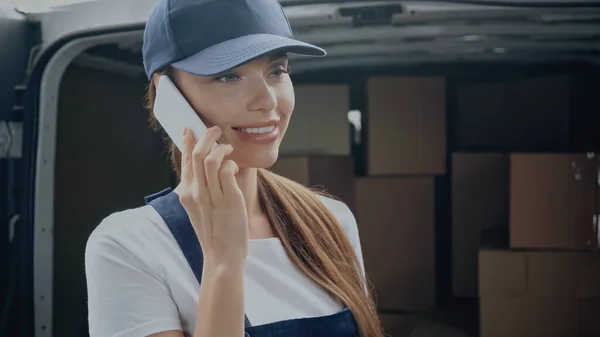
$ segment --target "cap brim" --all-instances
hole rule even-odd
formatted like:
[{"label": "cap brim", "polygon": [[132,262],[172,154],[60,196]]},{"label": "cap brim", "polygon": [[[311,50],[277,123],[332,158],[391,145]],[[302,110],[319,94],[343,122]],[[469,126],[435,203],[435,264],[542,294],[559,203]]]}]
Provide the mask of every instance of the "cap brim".
[{"label": "cap brim", "polygon": [[322,48],[300,41],[276,35],[264,34],[255,34],[241,37],[230,40],[217,44],[184,59],[173,63],[172,66],[180,70],[190,73],[203,76],[209,76],[218,74],[234,68],[266,54],[279,51],[283,51],[295,54],[309,56],[325,56],[326,52]]}]

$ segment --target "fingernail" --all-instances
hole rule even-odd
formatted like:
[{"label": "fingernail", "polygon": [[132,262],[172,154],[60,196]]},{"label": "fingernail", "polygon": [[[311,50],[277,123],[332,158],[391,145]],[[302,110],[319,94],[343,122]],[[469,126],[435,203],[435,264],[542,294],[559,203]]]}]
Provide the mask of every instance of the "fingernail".
[{"label": "fingernail", "polygon": [[187,133],[187,128],[184,128],[183,131],[183,135],[184,137]]},{"label": "fingernail", "polygon": [[221,128],[219,126],[215,126],[213,127],[215,132],[221,132]]}]

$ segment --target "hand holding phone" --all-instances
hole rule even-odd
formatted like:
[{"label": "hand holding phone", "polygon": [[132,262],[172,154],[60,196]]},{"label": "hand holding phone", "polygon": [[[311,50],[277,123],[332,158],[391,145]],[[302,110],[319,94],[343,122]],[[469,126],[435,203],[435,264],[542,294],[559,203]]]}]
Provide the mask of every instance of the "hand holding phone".
[{"label": "hand holding phone", "polygon": [[235,177],[239,170],[235,162],[227,158],[234,150],[229,144],[216,144],[222,133],[218,126],[208,129],[169,77],[164,75],[159,78],[157,86],[154,113],[157,120],[182,153],[180,200],[197,234],[206,261],[211,261],[206,265],[205,272],[214,265],[220,266],[229,264],[242,265],[247,255],[249,233],[247,211],[244,197]]},{"label": "hand holding phone", "polygon": [[214,144],[220,137],[223,131],[218,127],[210,127],[196,143],[194,137],[189,130],[183,135],[181,178],[179,198],[194,228],[204,255],[204,272],[211,274],[211,268],[236,267],[243,266],[248,253],[248,242],[249,238],[248,215],[244,196],[238,184],[235,176],[239,169],[235,162],[227,158],[233,152],[233,147],[228,144]]}]

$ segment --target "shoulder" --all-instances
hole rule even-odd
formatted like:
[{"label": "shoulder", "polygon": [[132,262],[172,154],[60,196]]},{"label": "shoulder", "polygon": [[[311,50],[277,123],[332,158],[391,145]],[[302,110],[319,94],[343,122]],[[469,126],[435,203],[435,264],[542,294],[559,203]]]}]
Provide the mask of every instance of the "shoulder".
[{"label": "shoulder", "polygon": [[338,200],[325,196],[317,194],[317,198],[321,201],[324,206],[328,208],[330,212],[334,215],[344,230],[348,235],[353,235],[357,230],[357,225],[355,217],[352,212],[346,204]]},{"label": "shoulder", "polygon": [[138,236],[142,232],[147,231],[156,225],[151,206],[144,206],[136,208],[129,209],[113,213],[104,218],[92,232],[88,239],[89,244],[107,240],[111,241],[120,242],[131,240]]},{"label": "shoulder", "polygon": [[104,218],[88,238],[85,251],[85,269],[88,309],[89,332],[91,336],[147,336],[161,331],[174,330],[181,330],[181,324],[172,291],[172,282],[171,275],[178,279],[184,279],[180,274],[169,273],[166,268],[177,264],[172,262],[170,253],[159,240],[166,236],[161,234],[161,223],[156,221],[154,209],[149,206],[144,206],[139,208],[122,211],[111,214]]},{"label": "shoulder", "polygon": [[93,261],[98,259],[127,260],[137,260],[138,262],[152,264],[151,252],[165,240],[169,240],[169,234],[168,230],[158,215],[151,206],[141,206],[143,207],[134,208],[113,213],[104,218],[100,223],[93,231],[88,238],[85,251],[86,261]]}]

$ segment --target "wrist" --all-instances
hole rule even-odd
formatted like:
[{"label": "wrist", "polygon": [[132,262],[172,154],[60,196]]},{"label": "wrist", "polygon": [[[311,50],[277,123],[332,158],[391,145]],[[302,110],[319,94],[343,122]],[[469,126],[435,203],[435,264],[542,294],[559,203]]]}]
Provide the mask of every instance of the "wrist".
[{"label": "wrist", "polygon": [[204,259],[203,274],[206,275],[233,275],[243,273],[244,268],[245,264],[245,260],[237,260],[219,261],[208,259]]}]

